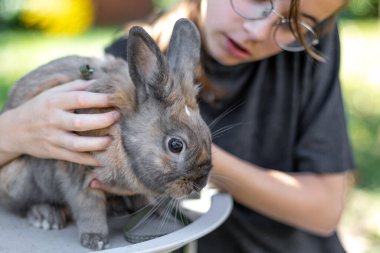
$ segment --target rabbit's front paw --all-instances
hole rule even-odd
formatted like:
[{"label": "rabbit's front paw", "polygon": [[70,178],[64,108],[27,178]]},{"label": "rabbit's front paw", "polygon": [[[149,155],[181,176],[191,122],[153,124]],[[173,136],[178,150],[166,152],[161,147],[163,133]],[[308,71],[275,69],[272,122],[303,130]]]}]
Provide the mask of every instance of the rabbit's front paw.
[{"label": "rabbit's front paw", "polygon": [[89,248],[93,250],[101,250],[105,249],[108,245],[108,239],[106,235],[95,233],[82,233],[80,237],[80,241],[83,247]]},{"label": "rabbit's front paw", "polygon": [[46,204],[42,204],[38,205],[35,205],[31,207],[28,211],[27,216],[28,219],[30,224],[38,228],[45,229],[45,230],[56,229],[62,229],[66,224],[66,215],[63,209]]}]

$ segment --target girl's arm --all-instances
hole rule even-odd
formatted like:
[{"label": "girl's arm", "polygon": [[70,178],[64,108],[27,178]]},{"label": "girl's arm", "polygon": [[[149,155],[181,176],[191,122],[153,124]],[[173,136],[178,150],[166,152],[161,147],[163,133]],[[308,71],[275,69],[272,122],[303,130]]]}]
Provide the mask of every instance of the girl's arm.
[{"label": "girl's arm", "polygon": [[240,203],[278,221],[297,227],[322,236],[327,236],[334,232],[341,216],[344,205],[345,194],[347,186],[347,173],[316,174],[308,173],[286,173],[279,171],[261,168],[252,164],[246,162],[213,145],[212,151],[213,159],[213,169],[211,178],[211,182],[223,190],[228,192]]}]

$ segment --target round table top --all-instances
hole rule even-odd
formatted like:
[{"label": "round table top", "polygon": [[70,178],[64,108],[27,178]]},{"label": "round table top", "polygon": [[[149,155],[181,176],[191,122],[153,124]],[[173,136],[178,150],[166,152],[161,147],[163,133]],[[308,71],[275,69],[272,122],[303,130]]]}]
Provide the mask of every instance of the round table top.
[{"label": "round table top", "polygon": [[[190,224],[169,234],[150,240],[134,244],[131,244],[124,239],[121,225],[126,222],[117,217],[117,220],[109,219],[110,235],[110,247],[101,252],[107,253],[110,252],[114,253],[121,252],[125,253],[132,252],[148,253],[149,252],[168,252],[179,248],[203,236],[212,231],[224,222],[230,214],[233,204],[232,197],[225,193],[217,193],[214,191],[207,190],[201,193],[200,200],[188,200],[183,203],[184,208],[191,207],[201,215]],[[31,253],[58,252],[64,253],[81,252],[91,252],[91,250],[85,248],[80,245],[78,233],[75,224],[70,224],[62,230],[43,230],[32,227],[25,218],[21,218],[0,208],[0,252],[22,253],[20,252]]]}]

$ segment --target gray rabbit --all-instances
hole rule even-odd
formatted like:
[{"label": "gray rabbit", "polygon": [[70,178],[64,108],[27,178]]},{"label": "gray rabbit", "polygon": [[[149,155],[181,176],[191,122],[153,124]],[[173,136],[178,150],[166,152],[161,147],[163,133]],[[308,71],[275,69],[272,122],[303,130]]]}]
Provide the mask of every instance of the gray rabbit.
[{"label": "gray rabbit", "polygon": [[[109,56],[103,59],[69,56],[51,62],[31,72],[18,81],[12,90],[4,110],[8,110],[21,104],[44,90],[68,81],[83,78],[80,68],[86,66],[88,77],[96,80],[89,91],[113,94],[113,106],[123,115],[118,123],[106,129],[82,133],[77,133],[83,135],[111,135],[114,139],[107,150],[92,154],[106,166],[102,168],[90,167],[64,161],[40,159],[25,155],[0,168],[0,204],[13,211],[29,217],[36,225],[49,229],[63,227],[66,221],[65,206],[69,209],[79,229],[80,241],[83,246],[96,250],[103,249],[108,242],[108,229],[106,215],[106,193],[89,188],[89,183],[95,178],[118,193],[136,192],[148,196],[166,196],[178,198],[200,190],[205,186],[211,167],[211,136],[208,127],[200,116],[196,98],[198,86],[194,84],[195,70],[199,63],[200,47],[200,35],[194,24],[184,18],[175,23],[166,58],[153,40],[141,27],[134,27],[129,31],[127,50],[128,62]],[[87,109],[79,112],[96,113],[106,109]]]}]

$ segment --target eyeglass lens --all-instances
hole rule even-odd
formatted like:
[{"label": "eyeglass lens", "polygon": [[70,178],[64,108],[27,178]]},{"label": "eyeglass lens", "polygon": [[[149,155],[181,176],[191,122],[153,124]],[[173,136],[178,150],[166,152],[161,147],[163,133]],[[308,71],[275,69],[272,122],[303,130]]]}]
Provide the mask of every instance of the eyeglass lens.
[{"label": "eyeglass lens", "polygon": [[273,9],[273,6],[272,1],[254,0],[230,0],[232,7],[238,15],[239,15],[244,18],[252,20],[261,19],[262,19],[270,15]]},{"label": "eyeglass lens", "polygon": [[[304,50],[304,46],[296,33],[296,25],[297,23],[291,20],[287,20],[280,22],[276,27],[273,36],[275,41],[279,47],[285,50],[295,52]],[[309,26],[299,21],[298,26],[302,35],[303,33],[303,38],[307,46],[313,46],[318,43],[318,39],[316,34],[313,29]]]}]

